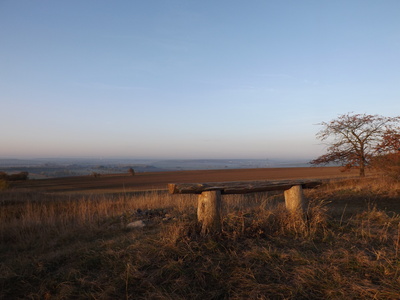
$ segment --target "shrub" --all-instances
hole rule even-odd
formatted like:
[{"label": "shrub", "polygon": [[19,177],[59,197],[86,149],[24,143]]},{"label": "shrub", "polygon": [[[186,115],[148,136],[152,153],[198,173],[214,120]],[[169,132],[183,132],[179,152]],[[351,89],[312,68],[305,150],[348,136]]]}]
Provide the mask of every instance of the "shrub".
[{"label": "shrub", "polygon": [[389,154],[383,155],[375,157],[372,161],[371,166],[385,175],[397,181],[400,181],[400,153],[391,153]]},{"label": "shrub", "polygon": [[5,190],[7,190],[9,187],[9,185],[7,181],[3,179],[0,179],[0,191]]},{"label": "shrub", "polygon": [[29,176],[29,173],[27,172],[22,172],[14,174],[12,174],[8,175],[8,174],[4,172],[0,172],[0,180],[11,181],[27,180]]}]

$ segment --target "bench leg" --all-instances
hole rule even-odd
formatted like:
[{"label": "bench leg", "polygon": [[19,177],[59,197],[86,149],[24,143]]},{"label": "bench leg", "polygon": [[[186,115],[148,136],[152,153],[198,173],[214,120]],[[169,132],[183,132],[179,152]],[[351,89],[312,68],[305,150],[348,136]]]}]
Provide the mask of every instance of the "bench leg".
[{"label": "bench leg", "polygon": [[303,193],[302,186],[300,185],[296,185],[289,189],[284,191],[285,203],[287,209],[292,212],[297,213],[302,213],[306,210],[305,203],[305,199]]},{"label": "bench leg", "polygon": [[221,191],[206,191],[199,195],[198,202],[198,206],[197,213],[198,221],[201,225],[201,234],[204,235],[208,233],[215,233],[221,231],[221,220],[220,216],[221,202]]}]

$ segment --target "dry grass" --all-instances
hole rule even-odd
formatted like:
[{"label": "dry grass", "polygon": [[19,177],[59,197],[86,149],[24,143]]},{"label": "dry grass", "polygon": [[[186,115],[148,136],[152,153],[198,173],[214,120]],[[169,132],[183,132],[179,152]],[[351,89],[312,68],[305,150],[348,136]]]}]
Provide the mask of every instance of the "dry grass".
[{"label": "dry grass", "polygon": [[109,228],[121,228],[135,219],[137,210],[162,209],[167,209],[179,214],[194,206],[196,199],[190,196],[175,198],[164,192],[136,193],[132,195],[125,194],[109,195],[85,195],[65,196],[58,194],[24,193],[14,192],[2,193],[0,216],[0,241],[14,240],[18,244],[30,244],[31,239],[36,242],[43,240],[46,244],[50,235],[58,236],[71,233],[72,231],[84,229],[86,231],[94,230],[99,231]]},{"label": "dry grass", "polygon": [[[242,299],[400,299],[400,228],[399,185],[376,180],[367,180],[335,182],[306,193],[310,202],[306,219],[290,214],[284,209],[282,193],[269,193],[233,196],[224,196],[222,233],[217,236],[199,236],[196,221],[196,196],[172,196],[162,192],[111,195],[73,196],[49,195],[36,193],[4,192],[0,193],[0,299]],[[128,229],[125,224],[143,218],[148,226],[138,229]]]}]

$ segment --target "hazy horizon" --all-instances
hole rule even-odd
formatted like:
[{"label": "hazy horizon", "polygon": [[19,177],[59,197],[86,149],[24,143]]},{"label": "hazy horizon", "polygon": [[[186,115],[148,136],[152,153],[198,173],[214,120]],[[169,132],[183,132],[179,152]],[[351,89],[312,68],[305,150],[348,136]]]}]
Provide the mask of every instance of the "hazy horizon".
[{"label": "hazy horizon", "polygon": [[4,159],[0,158],[0,171],[8,173],[28,172],[31,179],[41,179],[55,177],[64,177],[97,174],[109,174],[126,173],[129,168],[133,168],[137,173],[150,172],[176,171],[193,170],[250,169],[269,168],[287,168],[310,167],[309,161],[305,160],[254,159],[151,159],[129,159],[119,158],[107,159],[85,158],[48,158],[26,159]]},{"label": "hazy horizon", "polygon": [[82,160],[105,161],[121,160],[132,161],[230,161],[228,160],[237,161],[243,160],[252,161],[250,160],[259,161],[278,161],[282,162],[291,161],[297,161],[301,162],[310,160],[313,158],[304,158],[300,157],[296,158],[282,158],[276,157],[254,158],[233,158],[229,157],[213,158],[174,158],[153,157],[148,158],[132,157],[99,157],[85,156],[67,157],[69,156],[61,157],[29,157],[31,156],[12,157],[0,156],[0,161],[4,160],[39,161],[47,161],[45,160],[54,161],[59,161],[68,160],[72,161],[76,160],[78,161]]}]

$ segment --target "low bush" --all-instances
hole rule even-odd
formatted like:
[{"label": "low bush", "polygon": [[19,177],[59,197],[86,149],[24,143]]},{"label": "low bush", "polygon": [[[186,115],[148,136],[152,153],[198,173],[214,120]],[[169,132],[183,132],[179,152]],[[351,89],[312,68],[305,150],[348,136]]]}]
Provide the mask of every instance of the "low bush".
[{"label": "low bush", "polygon": [[9,184],[6,180],[2,179],[0,179],[0,191],[7,190],[9,188]]},{"label": "low bush", "polygon": [[375,157],[372,161],[371,166],[386,176],[394,180],[399,181],[400,181],[400,153],[390,153],[392,154],[388,154],[380,156]]},{"label": "low bush", "polygon": [[4,172],[0,172],[0,179],[3,180],[12,181],[27,180],[29,176],[29,173],[27,172],[21,172],[14,174],[8,174]]}]

